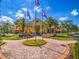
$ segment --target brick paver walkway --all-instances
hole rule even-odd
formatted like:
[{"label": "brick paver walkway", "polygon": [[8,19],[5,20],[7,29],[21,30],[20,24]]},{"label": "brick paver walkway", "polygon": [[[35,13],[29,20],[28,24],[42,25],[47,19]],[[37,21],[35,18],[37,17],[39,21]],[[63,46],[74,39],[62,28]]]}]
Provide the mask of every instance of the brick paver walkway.
[{"label": "brick paver walkway", "polygon": [[[25,41],[27,39],[16,41],[7,41],[8,43],[2,46],[2,51],[5,55],[5,57],[6,55],[8,59],[62,59],[60,58],[64,59],[66,56],[67,58],[67,56],[69,53],[69,48],[67,44],[68,44],[69,42],[68,40],[68,43],[67,43],[64,41],[52,40],[44,38],[44,40],[48,41],[46,42],[48,43],[40,47],[35,47],[31,46],[30,48],[30,46],[26,46],[22,44],[24,40]],[[71,43],[76,43],[73,41],[71,42],[70,40],[70,44]],[[40,38],[42,37],[38,37],[36,38]],[[35,38],[30,38],[33,39]]]}]

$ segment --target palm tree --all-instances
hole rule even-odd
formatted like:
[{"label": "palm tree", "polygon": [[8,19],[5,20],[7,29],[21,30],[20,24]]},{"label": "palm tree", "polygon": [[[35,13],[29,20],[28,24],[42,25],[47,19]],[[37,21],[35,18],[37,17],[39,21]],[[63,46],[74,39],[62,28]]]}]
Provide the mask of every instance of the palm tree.
[{"label": "palm tree", "polygon": [[21,25],[20,20],[16,20],[14,23],[16,27],[21,27]]},{"label": "palm tree", "polygon": [[15,26],[21,28],[22,30],[23,33],[24,31],[25,25],[27,24],[27,20],[29,19],[22,18],[20,19],[15,22]]},{"label": "palm tree", "polygon": [[50,32],[52,32],[52,27],[51,29],[52,25],[54,27],[53,30],[58,27],[58,24],[57,20],[52,17],[49,17],[45,22],[45,23],[49,28],[50,26],[49,30],[50,28]]},{"label": "palm tree", "polygon": [[23,18],[19,19],[21,20],[22,30],[22,32],[24,32],[25,24],[25,19]]}]

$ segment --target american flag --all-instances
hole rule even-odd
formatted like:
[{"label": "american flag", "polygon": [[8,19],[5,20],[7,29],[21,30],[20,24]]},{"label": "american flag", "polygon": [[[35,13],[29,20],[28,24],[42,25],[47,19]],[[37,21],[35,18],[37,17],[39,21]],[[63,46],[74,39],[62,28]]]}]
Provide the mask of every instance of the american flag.
[{"label": "american flag", "polygon": [[43,10],[42,11],[42,16],[46,18],[47,20],[47,16]]}]

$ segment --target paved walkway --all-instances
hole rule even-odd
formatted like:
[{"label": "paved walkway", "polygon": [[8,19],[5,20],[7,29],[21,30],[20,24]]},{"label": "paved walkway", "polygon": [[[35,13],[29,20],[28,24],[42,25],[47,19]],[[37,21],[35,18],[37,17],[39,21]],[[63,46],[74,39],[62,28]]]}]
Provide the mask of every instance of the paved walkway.
[{"label": "paved walkway", "polygon": [[3,54],[1,50],[0,51],[0,59],[7,59],[5,55]]},{"label": "paved walkway", "polygon": [[[37,40],[39,38],[39,39],[43,39],[47,41],[47,42],[51,42],[52,40],[52,43],[63,44],[70,44],[77,43],[77,41],[75,40],[57,40],[49,38],[43,38],[38,36],[37,38],[36,36]],[[26,40],[28,40],[28,39],[23,39],[21,40],[5,40],[3,41],[9,43],[14,42],[22,42]],[[30,38],[29,40],[34,39],[36,38],[34,37],[32,38]]]},{"label": "paved walkway", "polygon": [[[6,41],[6,40],[4,41],[8,43],[2,46],[2,51],[5,55],[6,57],[7,55],[7,59],[63,59],[68,56],[68,55],[70,51],[69,46],[67,44],[71,43],[75,43],[78,41],[67,41],[53,40],[45,38],[43,39],[48,42],[47,43],[47,44],[44,45],[40,47],[35,47],[31,46],[33,47],[26,46],[22,44],[23,42],[24,41],[28,39],[18,40],[11,41],[11,40]],[[41,37],[37,37],[37,38],[42,39]],[[34,39],[35,38],[30,38],[30,40]]]}]

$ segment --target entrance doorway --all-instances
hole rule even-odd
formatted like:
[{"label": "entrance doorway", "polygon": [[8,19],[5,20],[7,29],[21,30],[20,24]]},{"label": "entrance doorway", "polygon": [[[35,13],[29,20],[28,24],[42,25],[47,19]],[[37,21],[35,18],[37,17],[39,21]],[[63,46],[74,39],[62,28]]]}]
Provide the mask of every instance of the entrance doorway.
[{"label": "entrance doorway", "polygon": [[40,25],[36,25],[35,27],[35,31],[37,35],[40,35]]}]

